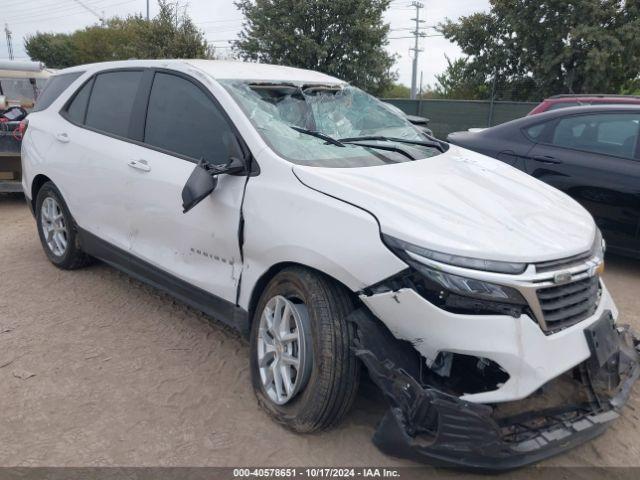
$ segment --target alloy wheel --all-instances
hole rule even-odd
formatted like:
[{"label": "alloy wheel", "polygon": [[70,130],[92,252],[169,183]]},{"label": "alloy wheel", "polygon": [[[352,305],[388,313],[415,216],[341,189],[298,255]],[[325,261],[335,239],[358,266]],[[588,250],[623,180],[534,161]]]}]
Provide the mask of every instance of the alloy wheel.
[{"label": "alloy wheel", "polygon": [[51,252],[56,256],[63,256],[67,250],[68,240],[68,233],[67,226],[62,209],[55,198],[48,196],[44,200],[41,207],[41,223],[42,229],[46,243]]},{"label": "alloy wheel", "polygon": [[283,296],[279,295],[270,299],[262,313],[258,332],[257,347],[258,365],[263,388],[269,397],[275,404],[282,405],[290,401],[305,385],[310,375],[312,356],[308,341],[308,314],[306,306],[302,303],[295,303]]}]

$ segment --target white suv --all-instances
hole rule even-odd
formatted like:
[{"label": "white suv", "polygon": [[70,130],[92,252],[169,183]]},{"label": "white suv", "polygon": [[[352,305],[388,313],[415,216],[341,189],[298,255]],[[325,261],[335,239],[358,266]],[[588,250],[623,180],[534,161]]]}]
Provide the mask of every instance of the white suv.
[{"label": "white suv", "polygon": [[[23,186],[35,214],[42,245],[50,261],[62,269],[77,269],[96,257],[250,335],[252,381],[259,403],[276,421],[297,432],[309,432],[333,426],[348,412],[356,394],[362,361],[392,406],[373,439],[384,452],[438,464],[497,469],[515,467],[555,454],[600,433],[617,414],[638,375],[636,341],[626,328],[614,326],[617,310],[601,278],[604,244],[591,216],[573,199],[505,164],[437,140],[420,131],[394,109],[342,81],[320,73],[284,67],[236,62],[159,60],[94,64],[62,70],[48,84],[57,96],[47,108],[31,115],[23,144]],[[574,388],[571,398],[553,391]]]}]

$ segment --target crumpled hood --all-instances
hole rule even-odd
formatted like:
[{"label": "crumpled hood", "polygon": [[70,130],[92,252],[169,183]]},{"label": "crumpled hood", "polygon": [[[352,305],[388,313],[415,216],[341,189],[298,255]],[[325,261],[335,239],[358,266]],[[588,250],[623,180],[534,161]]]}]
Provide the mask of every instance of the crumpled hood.
[{"label": "crumpled hood", "polygon": [[585,252],[592,246],[595,234],[595,223],[589,213],[570,197],[522,172],[494,159],[452,145],[448,151],[438,156],[417,161],[383,166],[356,168],[321,168],[295,165],[293,171],[300,181],[309,187],[367,210],[377,218],[383,233],[429,249],[447,253],[492,260],[535,262],[561,258]]}]

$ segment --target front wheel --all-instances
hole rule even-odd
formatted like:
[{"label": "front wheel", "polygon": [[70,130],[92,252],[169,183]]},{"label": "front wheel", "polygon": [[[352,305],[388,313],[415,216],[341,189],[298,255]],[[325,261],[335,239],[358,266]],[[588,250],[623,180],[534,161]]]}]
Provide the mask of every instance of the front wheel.
[{"label": "front wheel", "polygon": [[345,319],[354,309],[352,297],[345,288],[323,275],[299,266],[280,271],[267,286],[259,301],[252,321],[251,340],[251,374],[253,387],[259,403],[276,421],[297,432],[310,432],[332,427],[342,419],[352,405],[358,388],[360,368],[358,361],[351,349],[353,326]]}]

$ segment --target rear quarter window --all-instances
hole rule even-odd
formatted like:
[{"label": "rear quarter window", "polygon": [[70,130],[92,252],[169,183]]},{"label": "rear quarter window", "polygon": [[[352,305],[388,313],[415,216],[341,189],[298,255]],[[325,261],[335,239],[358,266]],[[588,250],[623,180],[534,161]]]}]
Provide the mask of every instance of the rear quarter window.
[{"label": "rear quarter window", "polygon": [[73,72],[71,73],[61,74],[49,78],[46,83],[35,104],[33,112],[41,111],[47,109],[71,84],[85,72]]},{"label": "rear quarter window", "polygon": [[523,131],[526,137],[530,140],[534,142],[540,141],[545,130],[549,122],[543,122],[524,128]]}]

